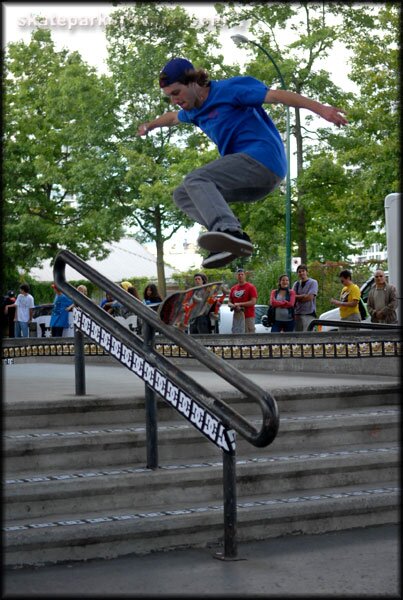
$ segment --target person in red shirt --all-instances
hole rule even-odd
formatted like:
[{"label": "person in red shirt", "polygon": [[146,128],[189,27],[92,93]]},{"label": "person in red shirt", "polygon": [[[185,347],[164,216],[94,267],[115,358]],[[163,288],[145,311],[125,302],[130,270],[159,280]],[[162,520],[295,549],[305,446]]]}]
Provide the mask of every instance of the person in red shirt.
[{"label": "person in red shirt", "polygon": [[246,275],[244,269],[238,268],[236,272],[238,283],[231,288],[230,292],[228,305],[234,313],[233,315],[232,334],[246,333],[255,333],[255,306],[258,295],[256,288],[254,285],[246,281]]}]

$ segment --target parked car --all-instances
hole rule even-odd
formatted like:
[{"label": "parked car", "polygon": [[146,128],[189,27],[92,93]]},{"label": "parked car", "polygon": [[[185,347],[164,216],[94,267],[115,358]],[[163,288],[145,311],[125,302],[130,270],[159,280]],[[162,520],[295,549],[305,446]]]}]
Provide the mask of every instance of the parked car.
[{"label": "parked car", "polygon": [[[219,312],[219,316],[218,329],[220,334],[231,334],[232,323],[233,317],[233,313],[230,309],[228,305],[224,303],[221,307]],[[272,327],[267,327],[262,324],[262,317],[266,316],[268,307],[267,305],[255,304],[255,323],[256,333],[270,333]]]},{"label": "parked car", "polygon": [[[374,276],[372,276],[360,287],[361,298],[366,306],[370,289],[374,283]],[[340,320],[340,313],[338,308],[334,308],[323,313],[319,317],[319,319],[330,320]],[[336,331],[339,329],[334,326],[318,325],[317,330],[322,332],[329,331]],[[367,310],[367,317],[363,322],[371,322],[370,317]],[[387,272],[384,273],[388,276]]]}]

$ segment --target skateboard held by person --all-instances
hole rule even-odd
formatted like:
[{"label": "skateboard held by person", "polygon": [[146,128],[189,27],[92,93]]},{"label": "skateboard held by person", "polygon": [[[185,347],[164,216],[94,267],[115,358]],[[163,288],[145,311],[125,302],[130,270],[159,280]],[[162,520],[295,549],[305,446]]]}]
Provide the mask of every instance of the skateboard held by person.
[{"label": "skateboard held by person", "polygon": [[188,327],[190,320],[209,313],[216,301],[221,303],[225,294],[224,284],[221,282],[213,282],[204,285],[191,288],[187,290],[174,292],[166,297],[159,306],[158,313],[162,321],[167,324],[178,328],[183,331]]}]

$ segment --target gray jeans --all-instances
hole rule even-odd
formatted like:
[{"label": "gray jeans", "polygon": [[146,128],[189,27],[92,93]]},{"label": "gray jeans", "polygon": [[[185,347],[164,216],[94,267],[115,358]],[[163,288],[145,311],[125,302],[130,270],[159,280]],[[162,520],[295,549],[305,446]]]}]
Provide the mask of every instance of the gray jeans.
[{"label": "gray jeans", "polygon": [[[360,314],[354,313],[345,318],[341,318],[341,321],[349,321],[360,322],[361,318]],[[338,331],[357,331],[360,329],[345,327],[340,327],[339,326]]]},{"label": "gray jeans", "polygon": [[299,314],[295,314],[295,331],[306,331],[308,330],[308,326],[312,320],[314,320],[316,317],[312,315]]},{"label": "gray jeans", "polygon": [[183,182],[173,193],[174,202],[190,218],[204,226],[209,231],[213,231],[229,229],[234,230],[240,229],[240,223],[228,205],[229,202],[252,202],[263,198],[281,184],[281,179],[258,161],[243,153],[237,153],[222,157],[197,169],[186,176]]}]

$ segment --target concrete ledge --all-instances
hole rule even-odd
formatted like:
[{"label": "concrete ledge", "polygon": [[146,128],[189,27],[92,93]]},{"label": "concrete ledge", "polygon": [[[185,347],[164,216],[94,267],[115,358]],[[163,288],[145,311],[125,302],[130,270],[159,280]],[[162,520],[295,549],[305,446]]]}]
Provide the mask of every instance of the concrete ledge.
[{"label": "concrete ledge", "polygon": [[[274,334],[214,335],[205,336],[199,335],[192,336],[220,357],[243,369],[264,369],[268,371],[303,371],[354,374],[358,371],[363,374],[400,376],[401,349],[400,332],[382,331],[338,332],[301,332]],[[2,352],[3,362],[31,362],[36,360],[74,362],[74,344],[71,338],[20,338],[4,340]],[[192,357],[181,347],[162,336],[156,335],[155,346],[157,350],[176,364],[191,366],[199,365],[197,358]],[[85,343],[86,360],[92,362],[115,362],[114,359],[105,354],[104,349],[89,341]]]}]

